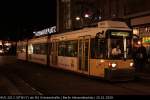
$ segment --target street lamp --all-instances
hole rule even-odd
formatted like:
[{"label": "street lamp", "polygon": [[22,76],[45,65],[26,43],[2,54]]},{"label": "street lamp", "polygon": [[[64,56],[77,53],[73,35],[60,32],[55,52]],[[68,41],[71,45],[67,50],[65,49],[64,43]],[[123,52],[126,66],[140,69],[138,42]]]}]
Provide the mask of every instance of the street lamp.
[{"label": "street lamp", "polygon": [[76,20],[79,21],[80,19],[80,17],[76,17]]},{"label": "street lamp", "polygon": [[82,17],[79,16],[75,17],[76,22],[77,20],[78,22],[77,23],[81,24],[78,26],[83,27],[87,25],[88,25],[88,23],[90,15],[88,14],[86,14]]},{"label": "street lamp", "polygon": [[89,14],[85,14],[84,16],[85,18],[89,18]]},{"label": "street lamp", "polygon": [[76,22],[76,26],[81,27],[79,28],[83,27],[83,18],[79,16],[78,16],[76,17],[75,18]]}]

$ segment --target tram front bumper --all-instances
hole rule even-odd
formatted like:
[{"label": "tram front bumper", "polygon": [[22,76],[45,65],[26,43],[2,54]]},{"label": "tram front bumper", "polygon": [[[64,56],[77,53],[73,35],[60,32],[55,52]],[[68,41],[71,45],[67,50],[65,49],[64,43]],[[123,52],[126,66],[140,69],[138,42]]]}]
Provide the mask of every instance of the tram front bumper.
[{"label": "tram front bumper", "polygon": [[105,68],[105,72],[104,77],[106,80],[113,81],[121,81],[134,80],[135,74],[135,70],[131,68],[132,69],[115,69]]}]

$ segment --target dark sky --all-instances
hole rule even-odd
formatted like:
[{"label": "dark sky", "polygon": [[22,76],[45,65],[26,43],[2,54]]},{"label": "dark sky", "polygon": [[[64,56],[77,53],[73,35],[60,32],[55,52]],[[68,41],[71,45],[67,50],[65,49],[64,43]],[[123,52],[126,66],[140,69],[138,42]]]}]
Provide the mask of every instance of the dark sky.
[{"label": "dark sky", "polygon": [[34,31],[42,30],[42,29],[50,27],[56,25],[56,0],[1,0],[0,3],[0,38],[3,39],[17,39],[27,37]]}]

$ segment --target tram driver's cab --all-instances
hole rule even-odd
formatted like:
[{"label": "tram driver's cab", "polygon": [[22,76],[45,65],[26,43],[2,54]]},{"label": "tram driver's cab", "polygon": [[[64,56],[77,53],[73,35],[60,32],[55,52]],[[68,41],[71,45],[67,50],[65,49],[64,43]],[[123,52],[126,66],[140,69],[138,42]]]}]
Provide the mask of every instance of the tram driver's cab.
[{"label": "tram driver's cab", "polygon": [[121,31],[116,30],[118,31],[114,30],[109,30],[107,34],[108,36],[108,58],[113,59],[119,60],[120,59],[128,59],[132,57],[131,51],[132,47],[131,45],[132,39],[131,32],[129,31],[123,31],[119,30]]}]

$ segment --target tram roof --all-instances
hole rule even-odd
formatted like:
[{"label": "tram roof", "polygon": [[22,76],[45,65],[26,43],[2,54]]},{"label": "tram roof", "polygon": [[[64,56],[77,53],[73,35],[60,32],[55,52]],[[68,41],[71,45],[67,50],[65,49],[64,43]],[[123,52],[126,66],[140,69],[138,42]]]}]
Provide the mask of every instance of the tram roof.
[{"label": "tram roof", "polygon": [[125,22],[118,21],[114,21],[108,20],[106,21],[102,21],[98,23],[98,27],[101,28],[129,28]]},{"label": "tram roof", "polygon": [[62,33],[54,34],[50,34],[53,36],[58,36],[71,34],[75,34],[84,32],[88,32],[93,31],[94,32],[95,30],[95,32],[99,31],[99,32],[108,30],[109,29],[116,30],[114,29],[119,30],[126,30],[130,31],[133,30],[129,28],[125,22],[118,21],[114,21],[108,20],[106,21],[102,21],[98,23],[97,27],[86,27],[82,29],[78,30],[72,31]]}]

